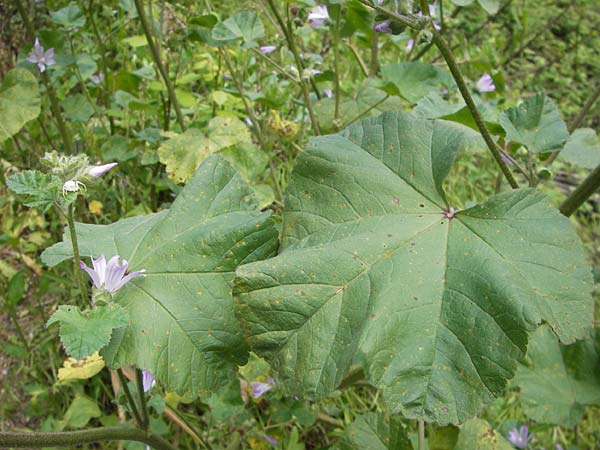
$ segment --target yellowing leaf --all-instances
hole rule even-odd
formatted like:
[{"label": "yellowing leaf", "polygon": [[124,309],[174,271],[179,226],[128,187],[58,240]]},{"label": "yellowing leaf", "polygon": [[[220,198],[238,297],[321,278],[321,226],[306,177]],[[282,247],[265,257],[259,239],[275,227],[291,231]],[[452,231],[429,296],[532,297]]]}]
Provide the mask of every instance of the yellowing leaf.
[{"label": "yellowing leaf", "polygon": [[299,123],[287,120],[281,118],[278,112],[272,109],[271,114],[271,118],[269,121],[269,125],[275,132],[283,137],[290,138],[294,137],[298,132],[300,127]]},{"label": "yellowing leaf", "polygon": [[182,134],[173,137],[161,145],[157,151],[161,162],[166,165],[167,175],[176,182],[186,182],[191,176],[197,167],[210,155],[224,149],[240,143],[251,142],[250,134],[245,124],[238,119],[225,117],[214,117],[209,123],[205,131],[191,127]]},{"label": "yellowing leaf", "polygon": [[104,359],[100,356],[98,352],[93,353],[95,354],[77,361],[75,358],[69,358],[63,363],[63,367],[59,369],[58,378],[60,382],[64,382],[68,380],[85,379],[91,378],[102,370],[105,365]]}]

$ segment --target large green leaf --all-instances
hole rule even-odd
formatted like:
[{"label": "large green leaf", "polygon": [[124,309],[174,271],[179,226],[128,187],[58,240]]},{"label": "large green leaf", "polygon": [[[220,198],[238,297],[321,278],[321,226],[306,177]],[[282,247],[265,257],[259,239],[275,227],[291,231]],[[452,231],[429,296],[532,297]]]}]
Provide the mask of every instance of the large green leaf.
[{"label": "large green leaf", "polygon": [[559,154],[560,158],[570,163],[587,168],[592,169],[600,164],[600,139],[594,130],[590,128],[582,128],[574,131],[567,142],[564,148]]},{"label": "large green leaf", "polygon": [[499,194],[482,204],[458,213],[450,221],[441,214],[447,207],[441,185],[465,139],[465,127],[449,122],[424,120],[405,113],[386,113],[360,122],[339,134],[314,138],[299,158],[286,193],[281,254],[272,260],[240,266],[236,279],[236,312],[245,329],[250,346],[274,366],[284,387],[295,394],[318,398],[337,388],[352,364],[361,364],[370,382],[381,388],[393,412],[441,423],[458,423],[476,414],[482,406],[504,390],[527,346],[527,331],[545,319],[566,343],[582,336],[592,322],[591,275],[581,244],[570,222],[553,208],[543,194],[530,188]]},{"label": "large green leaf", "polygon": [[[478,0],[478,3],[485,9],[488,14],[492,15],[497,13],[500,7],[500,0]],[[466,6],[471,4],[476,0],[451,0],[452,3],[459,6]]]},{"label": "large green leaf", "polygon": [[553,101],[546,96],[544,92],[540,92],[516,107],[510,108],[502,112],[500,116],[500,123],[506,132],[506,138],[524,145],[531,151],[536,153],[553,151],[561,148],[569,136],[566,125],[562,120],[558,109]]},{"label": "large green leaf", "polygon": [[33,74],[26,70],[22,69],[12,69],[6,76],[0,87],[0,144],[15,134],[29,121],[38,117],[41,103],[37,80]]},{"label": "large green leaf", "polygon": [[110,304],[103,306],[97,306],[89,310],[82,311],[76,306],[62,304],[47,322],[48,326],[54,323],[60,323],[60,337],[67,354],[79,360],[89,356],[103,348],[109,343],[113,330],[128,325],[128,312],[118,304]]},{"label": "large green leaf", "polygon": [[[151,370],[162,382],[168,390],[193,396],[211,391],[227,383],[247,357],[247,350],[233,312],[233,303],[229,284],[238,264],[257,260],[273,255],[277,245],[277,233],[267,213],[259,213],[250,189],[222,157],[212,156],[203,163],[168,211],[140,218],[128,219],[106,226],[77,224],[77,231],[83,255],[97,257],[103,253],[107,258],[116,255],[128,260],[130,270],[146,269],[146,276],[133,279],[117,293],[114,300],[128,311],[130,319],[128,326],[113,332],[112,340],[102,353],[110,367],[129,365]],[[52,247],[43,254],[43,262],[55,264],[69,256],[70,242]]]},{"label": "large green leaf", "polygon": [[343,450],[368,449],[371,450],[412,450],[413,446],[407,436],[400,419],[396,416],[392,416],[388,425],[383,414],[379,413],[369,413],[358,417],[350,424],[338,444],[338,449]]},{"label": "large green leaf", "polygon": [[531,337],[526,360],[519,366],[515,382],[521,388],[521,402],[526,415],[539,422],[555,424],[573,428],[581,419],[586,405],[600,405],[600,376],[598,369],[600,359],[592,339],[587,339],[568,346],[562,346],[548,326],[541,326]]}]

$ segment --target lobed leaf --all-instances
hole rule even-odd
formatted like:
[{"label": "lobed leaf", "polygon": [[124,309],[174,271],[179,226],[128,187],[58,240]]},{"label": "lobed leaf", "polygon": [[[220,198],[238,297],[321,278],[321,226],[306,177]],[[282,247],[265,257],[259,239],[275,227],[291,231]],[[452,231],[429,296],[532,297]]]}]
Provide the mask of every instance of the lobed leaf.
[{"label": "lobed leaf", "polygon": [[485,203],[459,212],[450,220],[441,213],[448,208],[441,185],[457,153],[468,141],[465,127],[449,122],[419,119],[407,113],[387,113],[367,119],[341,133],[313,139],[299,158],[286,193],[281,252],[275,259],[239,266],[235,282],[236,312],[252,349],[271,363],[287,391],[298,396],[322,397],[337,388],[353,364],[361,364],[370,382],[381,389],[393,412],[444,424],[462,422],[476,414],[484,404],[503,392],[527,346],[527,333],[544,319],[566,343],[583,336],[592,321],[591,274],[581,245],[570,222],[555,209],[541,192],[527,188],[493,196]]},{"label": "lobed leaf", "polygon": [[539,422],[559,425],[571,428],[577,425],[582,418],[587,405],[600,406],[600,376],[597,369],[600,359],[594,341],[589,338],[563,347],[549,327],[542,326],[532,334],[525,361],[519,366],[515,380],[521,391],[521,403],[527,416]]},{"label": "lobed leaf", "polygon": [[[97,257],[103,253],[107,258],[116,255],[128,260],[130,271],[146,269],[146,276],[134,279],[115,294],[114,301],[128,311],[130,320],[127,326],[114,332],[110,344],[101,352],[108,366],[114,368],[131,365],[150,370],[163,384],[167,390],[191,397],[206,395],[223,386],[237,373],[237,367],[247,359],[247,348],[234,315],[230,284],[236,267],[241,263],[256,261],[273,255],[277,247],[277,233],[269,213],[260,213],[250,189],[243,180],[221,156],[212,156],[206,159],[176,199],[170,210],[146,216],[122,220],[110,225],[76,225],[82,255]],[[49,248],[43,255],[43,262],[55,264],[70,256],[70,241]]]},{"label": "lobed leaf", "polygon": [[2,119],[0,122],[0,144],[17,133],[28,122],[38,117],[40,113],[40,107],[41,103],[37,80],[31,72],[23,69],[14,69],[9,71],[0,86],[0,116]]},{"label": "lobed leaf", "polygon": [[60,337],[67,354],[79,360],[90,356],[103,348],[109,343],[113,330],[128,325],[128,312],[116,304],[109,304],[105,306],[96,306],[89,310],[81,311],[77,306],[69,305],[61,305],[48,321],[47,326],[56,323],[60,323]]}]

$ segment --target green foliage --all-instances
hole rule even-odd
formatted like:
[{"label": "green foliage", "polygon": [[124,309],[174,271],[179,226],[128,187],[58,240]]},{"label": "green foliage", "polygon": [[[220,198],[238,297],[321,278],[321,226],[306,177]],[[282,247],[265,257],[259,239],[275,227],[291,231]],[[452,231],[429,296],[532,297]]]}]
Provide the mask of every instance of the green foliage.
[{"label": "green foliage", "polygon": [[484,420],[475,418],[468,421],[462,426],[454,450],[513,450],[514,448],[509,442]]},{"label": "green foliage", "polygon": [[[478,0],[478,2],[485,10],[488,14],[492,15],[497,13],[500,7],[501,2],[498,0]],[[475,2],[475,0],[451,0],[452,3],[459,6],[466,6],[471,4]]]},{"label": "green foliage", "polygon": [[413,447],[408,438],[401,422],[397,416],[390,417],[389,423],[385,420],[385,416],[380,413],[369,413],[358,417],[349,425],[338,445],[339,450],[352,450],[359,449],[380,450],[412,450]]},{"label": "green foliage", "polygon": [[442,213],[448,209],[441,186],[457,152],[465,145],[465,128],[452,122],[422,120],[403,113],[386,113],[375,118],[367,119],[337,135],[314,138],[296,164],[286,197],[280,254],[272,260],[240,266],[236,277],[237,312],[252,350],[269,361],[290,393],[312,397],[324,397],[338,386],[353,363],[361,364],[370,382],[381,389],[390,409],[411,418],[422,418],[441,424],[462,422],[476,414],[482,405],[502,393],[526,348],[528,331],[544,319],[566,343],[582,337],[591,324],[591,277],[580,242],[571,225],[538,190],[524,189],[495,195],[482,204],[457,213],[450,221]]},{"label": "green foliage", "polygon": [[25,282],[24,271],[17,271],[11,278],[8,284],[6,295],[6,304],[9,309],[13,309],[22,299],[24,295],[26,286]]},{"label": "green foliage", "polygon": [[568,162],[585,168],[592,169],[600,164],[600,140],[597,135],[595,130],[588,128],[582,128],[574,131],[568,140],[564,148],[560,153],[560,158]]},{"label": "green foliage", "polygon": [[[102,353],[109,366],[114,368],[131,365],[150,370],[164,385],[166,389],[190,396],[207,395],[227,384],[247,357],[247,350],[233,312],[233,302],[229,285],[238,264],[267,258],[273,254],[277,245],[277,233],[268,214],[259,212],[250,189],[228,163],[218,156],[207,158],[180,194],[169,211],[120,221],[110,225],[76,225],[82,255],[97,257],[102,254],[108,257],[117,255],[129,261],[130,270],[146,269],[145,277],[133,280],[115,295],[114,301],[127,311],[130,319],[128,325],[114,332],[110,343]],[[70,243],[66,242],[52,247],[44,253],[43,260],[48,264],[54,264],[69,257]]]},{"label": "green foliage", "polygon": [[13,69],[7,73],[0,87],[0,124],[0,144],[14,135],[28,122],[38,117],[40,113],[40,107],[41,103],[37,80],[33,74],[26,70],[22,69]]},{"label": "green foliage", "polygon": [[76,396],[66,412],[64,417],[60,424],[60,429],[80,429],[85,427],[91,419],[101,417],[102,413],[99,408],[96,402],[90,398],[85,396]]},{"label": "green foliage", "polygon": [[84,95],[80,94],[76,94],[63,99],[62,105],[66,118],[77,122],[86,123],[94,113],[94,106],[88,101]]},{"label": "green foliage", "polygon": [[79,29],[85,25],[85,17],[77,4],[71,2],[69,5],[61,9],[51,13],[52,21],[56,24],[64,28],[69,31],[73,31]]},{"label": "green foliage", "polygon": [[60,323],[60,337],[67,354],[77,359],[85,358],[102,349],[109,343],[113,330],[126,326],[129,319],[127,311],[118,304],[111,303],[107,305],[98,305],[90,309],[82,311],[76,306],[62,304],[47,322],[48,326],[54,323]]},{"label": "green foliage", "polygon": [[560,150],[569,136],[565,123],[560,119],[560,114],[555,104],[543,91],[526,100],[518,106],[504,110],[500,116],[500,123],[506,132],[506,139],[525,145],[532,152],[539,153]]},{"label": "green foliage", "polygon": [[256,46],[256,40],[264,36],[264,27],[258,15],[254,12],[245,11],[236,14],[229,18],[216,24],[212,30],[212,39],[221,43],[231,43],[238,39],[242,39],[245,46]]},{"label": "green foliage", "polygon": [[43,173],[36,170],[26,170],[10,176],[6,181],[7,187],[17,194],[25,197],[23,202],[26,206],[35,207],[45,211],[51,208],[58,197],[62,184],[59,178],[53,175]]},{"label": "green foliage", "polygon": [[413,103],[416,103],[424,97],[433,91],[438,91],[444,85],[448,86],[449,82],[447,74],[443,71],[430,64],[419,62],[404,62],[402,63],[382,65],[381,72],[383,80],[388,83],[384,89],[389,93],[401,96]]},{"label": "green foliage", "polygon": [[165,165],[170,178],[177,182],[184,182],[188,180],[200,164],[209,156],[224,149],[243,143],[250,143],[251,139],[246,125],[238,119],[217,116],[210,121],[205,131],[194,128],[187,129],[183,134],[175,136],[162,144],[158,150],[160,161]]},{"label": "green foliage", "polygon": [[600,360],[594,339],[588,338],[567,346],[561,344],[548,326],[541,326],[531,337],[526,360],[519,366],[515,382],[521,391],[521,403],[528,417],[540,422],[561,425],[571,428],[579,423],[584,413],[586,404],[600,406],[600,376],[597,371]]}]

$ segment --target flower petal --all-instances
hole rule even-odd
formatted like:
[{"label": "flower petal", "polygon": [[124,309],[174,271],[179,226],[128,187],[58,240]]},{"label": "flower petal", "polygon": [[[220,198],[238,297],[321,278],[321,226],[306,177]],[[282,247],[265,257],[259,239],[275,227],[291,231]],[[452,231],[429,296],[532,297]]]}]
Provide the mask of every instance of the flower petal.
[{"label": "flower petal", "polygon": [[88,174],[94,177],[98,177],[106,173],[119,164],[117,163],[109,163],[107,164],[99,165],[90,167],[88,170]]},{"label": "flower petal", "polygon": [[87,272],[96,288],[100,288],[102,286],[102,282],[100,278],[98,273],[94,270],[90,268],[82,261],[80,261],[80,268],[85,271]]}]

